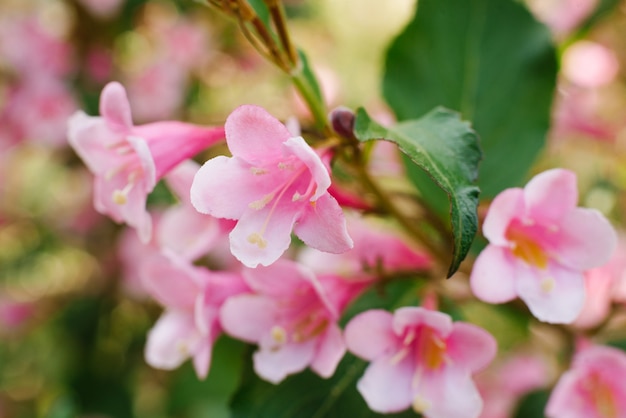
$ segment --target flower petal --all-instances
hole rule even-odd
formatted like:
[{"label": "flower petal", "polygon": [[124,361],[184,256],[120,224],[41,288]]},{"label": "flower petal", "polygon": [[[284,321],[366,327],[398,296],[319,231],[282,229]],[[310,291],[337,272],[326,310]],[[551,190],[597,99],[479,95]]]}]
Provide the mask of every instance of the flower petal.
[{"label": "flower petal", "polygon": [[524,193],[522,189],[518,188],[511,188],[503,191],[493,200],[490,206],[483,225],[483,235],[488,239],[490,243],[500,246],[507,245],[508,241],[506,237],[507,228],[513,219],[522,217],[524,214]]},{"label": "flower petal", "polygon": [[392,356],[383,356],[373,361],[366,370],[362,378],[358,381],[357,386],[358,390],[364,398],[369,408],[376,412],[387,413],[401,411],[408,408],[412,404],[413,398],[411,389],[415,367],[408,357],[397,363],[392,360]]},{"label": "flower petal", "polygon": [[243,273],[246,283],[256,292],[272,298],[291,298],[295,294],[301,293],[302,289],[311,287],[317,280],[311,270],[305,266],[289,260],[280,259],[270,266],[262,266],[252,269],[245,269]]},{"label": "flower petal", "polygon": [[529,216],[533,219],[542,222],[558,222],[562,216],[566,214],[577,206],[578,195],[576,174],[568,170],[560,169],[552,169],[543,172],[532,178],[526,185],[524,189],[524,197]]},{"label": "flower petal", "polygon": [[482,400],[476,386],[472,380],[469,373],[452,366],[445,369],[441,372],[425,376],[423,381],[416,396],[425,404],[424,414],[430,418],[478,418],[482,409]]},{"label": "flower petal", "polygon": [[335,324],[330,324],[327,328],[325,334],[318,339],[318,346],[310,366],[312,370],[322,377],[327,378],[331,377],[334,373],[337,366],[345,354],[346,346],[340,328]]},{"label": "flower petal", "polygon": [[265,176],[252,174],[248,164],[237,158],[230,158],[223,156],[218,156],[204,163],[195,175],[190,191],[191,202],[199,212],[220,218],[237,219],[241,218],[246,210],[251,209],[247,206],[253,202],[261,199],[267,194],[271,192],[274,185],[271,181],[267,182]]},{"label": "flower petal", "polygon": [[124,88],[119,82],[110,82],[102,90],[100,101],[100,114],[103,116],[110,128],[118,132],[122,132],[133,127],[130,105]]},{"label": "flower petal", "polygon": [[595,209],[577,208],[568,213],[563,219],[560,226],[561,230],[559,234],[558,248],[556,256],[561,263],[576,270],[585,270],[601,266],[609,261],[617,245],[617,235],[614,228],[602,214]]},{"label": "flower petal", "polygon": [[278,348],[262,349],[254,353],[253,358],[255,372],[262,378],[275,384],[279,383],[289,375],[304,370],[312,361],[315,353],[316,339],[314,339],[301,343],[286,343]]},{"label": "flower petal", "polygon": [[226,333],[238,339],[248,342],[259,342],[264,335],[268,333],[276,321],[275,302],[272,300],[262,296],[249,294],[244,294],[231,297],[225,301],[220,310],[220,320],[222,327]]},{"label": "flower petal", "polygon": [[177,368],[190,356],[191,350],[197,342],[197,336],[195,332],[193,314],[180,311],[165,311],[150,331],[149,331],[145,348],[145,358],[147,363],[153,367],[160,369],[169,370]]},{"label": "flower petal", "polygon": [[497,245],[488,245],[479,255],[476,260],[473,267],[470,278],[470,284],[472,291],[477,298],[489,303],[502,303],[507,302],[515,298],[517,294],[515,287],[516,268],[516,264],[506,248],[495,246]]},{"label": "flower petal", "polygon": [[368,310],[352,318],[345,328],[344,332],[344,336],[348,350],[360,358],[371,361],[381,356],[396,345],[398,338],[392,329],[393,315],[389,312],[382,310]]},{"label": "flower petal", "polygon": [[200,269],[190,264],[185,266],[184,261],[175,259],[173,255],[167,256],[160,254],[156,254],[146,259],[141,263],[139,271],[143,286],[149,294],[161,304],[169,308],[176,308],[180,309],[193,310],[196,299],[201,293],[200,288],[194,277],[200,274],[194,269]]},{"label": "flower petal", "polygon": [[393,322],[392,326],[396,335],[403,335],[406,328],[408,327],[412,328],[421,325],[429,327],[437,331],[441,337],[447,337],[452,330],[452,320],[450,316],[441,312],[435,311],[420,307],[405,307],[397,309],[394,313]]},{"label": "flower petal", "polygon": [[528,306],[534,316],[541,321],[552,323],[572,323],[580,313],[584,304],[585,294],[584,278],[581,272],[570,270],[556,263],[551,263],[546,270],[540,270],[520,264],[516,284],[516,288],[520,297]]},{"label": "flower petal", "polygon": [[273,263],[289,248],[291,241],[291,232],[298,214],[298,208],[294,208],[291,202],[285,203],[279,202],[273,205],[269,205],[261,209],[250,209],[242,215],[237,224],[230,234],[231,253],[246,266],[253,268],[259,265],[267,266]]},{"label": "flower petal", "polygon": [[229,149],[233,155],[253,164],[258,162],[281,159],[281,144],[292,136],[285,126],[278,120],[261,107],[250,105],[243,105],[234,110],[228,117],[225,123],[226,136]]},{"label": "flower petal", "polygon": [[461,322],[457,322],[453,324],[453,329],[449,337],[446,341],[447,347],[447,353],[456,365],[464,368],[470,372],[476,372],[487,366],[493,359],[497,352],[497,343],[493,336],[485,330],[472,324]]},{"label": "flower petal", "polygon": [[344,215],[342,210],[334,198],[327,194],[325,194],[316,201],[309,204],[306,208],[304,213],[298,220],[294,228],[294,233],[309,246],[318,250],[335,254],[345,252],[353,248],[354,243],[348,234]]},{"label": "flower petal", "polygon": [[299,160],[305,164],[310,172],[312,177],[312,181],[316,183],[316,191],[310,199],[312,201],[319,199],[327,190],[331,184],[330,176],[328,170],[317,153],[306,143],[302,137],[293,137],[284,142],[283,146],[292,154],[296,156]]}]

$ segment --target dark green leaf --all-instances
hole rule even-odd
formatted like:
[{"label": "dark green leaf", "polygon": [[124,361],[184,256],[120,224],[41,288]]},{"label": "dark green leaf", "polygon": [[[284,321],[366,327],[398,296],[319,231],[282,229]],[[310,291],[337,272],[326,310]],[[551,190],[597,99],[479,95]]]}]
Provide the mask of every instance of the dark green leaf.
[{"label": "dark green leaf", "polygon": [[474,184],[481,155],[478,138],[467,122],[461,121],[457,113],[439,107],[419,119],[401,123],[392,128],[384,128],[372,120],[362,108],[357,111],[355,123],[355,134],[359,140],[385,139],[396,143],[402,152],[429,175],[432,180],[447,194],[449,202],[454,246],[452,261],[448,272],[449,276],[453,274],[467,254],[477,230],[478,220],[476,210],[478,202],[479,190]]},{"label": "dark green leaf", "polygon": [[316,77],[310,66],[308,59],[305,54],[302,50],[298,50],[298,54],[301,62],[302,68],[302,73],[307,82],[309,87],[312,91],[320,103],[324,102],[323,96]]},{"label": "dark green leaf", "polygon": [[420,0],[416,16],[390,46],[387,54],[384,81],[384,95],[400,121],[418,117],[436,106],[443,106],[460,111],[464,119],[470,120],[481,137],[481,144],[486,158],[480,169],[479,185],[485,196],[491,197],[503,189],[520,183],[543,146],[550,119],[550,111],[557,70],[555,53],[548,30],[534,19],[521,3],[511,0]]},{"label": "dark green leaf", "polygon": [[517,411],[513,416],[516,418],[541,418],[545,417],[544,412],[547,403],[551,392],[544,390],[532,392],[524,397],[520,402]]}]

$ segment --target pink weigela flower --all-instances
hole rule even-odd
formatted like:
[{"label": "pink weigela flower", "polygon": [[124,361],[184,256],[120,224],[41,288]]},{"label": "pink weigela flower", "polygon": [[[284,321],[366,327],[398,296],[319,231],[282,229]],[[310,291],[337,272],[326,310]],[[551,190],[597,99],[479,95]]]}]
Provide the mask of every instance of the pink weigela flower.
[{"label": "pink weigela flower", "polygon": [[329,170],[320,157],[301,137],[293,137],[285,126],[259,106],[244,105],[236,109],[227,119],[225,125],[227,143],[233,157],[219,156],[207,161],[198,172],[191,189],[191,200],[197,211],[220,218],[237,219],[237,224],[230,235],[231,251],[245,266],[269,265],[278,259],[290,245],[292,231],[309,246],[326,252],[341,253],[351,249],[353,244],[347,232],[343,213],[338,203],[327,191],[331,183]]},{"label": "pink weigela flower", "polygon": [[369,310],[354,317],[347,325],[344,334],[348,350],[357,356],[371,362],[356,386],[372,411],[384,413],[398,412],[411,407],[428,418],[467,418],[478,417],[482,407],[482,401],[471,375],[485,367],[494,358],[497,348],[494,338],[486,331],[472,324],[460,322],[453,323],[449,315],[419,307],[407,307],[396,310],[394,314],[381,310]]},{"label": "pink weigela flower", "polygon": [[578,195],[576,177],[573,172],[562,169],[551,169],[532,178],[524,189],[516,188],[507,189],[495,198],[490,207],[483,226],[483,233],[490,243],[477,258],[470,279],[472,290],[479,299],[491,303],[502,303],[514,299],[517,295],[524,300],[535,317],[542,321],[554,323],[568,323],[574,321],[583,307],[585,292],[583,271],[602,265],[609,260],[616,246],[617,238],[615,231],[605,217],[597,210],[577,207]]},{"label": "pink weigela flower", "polygon": [[152,232],[151,219],[145,208],[147,196],[153,189],[158,181],[174,167],[183,161],[224,138],[224,129],[220,127],[203,127],[175,121],[158,122],[133,127],[130,108],[123,85],[112,81],[103,90],[100,101],[100,109],[101,117],[91,117],[80,111],[70,118],[68,126],[68,138],[71,145],[95,176],[94,195],[94,206],[99,212],[107,215],[117,222],[124,222],[137,229],[142,242],[149,242]]},{"label": "pink weigela flower", "polygon": [[141,279],[146,290],[152,297],[165,307],[165,311],[154,326],[149,332],[145,349],[145,356],[147,363],[156,368],[170,370],[176,368],[186,360],[192,358],[194,367],[199,378],[206,378],[210,367],[213,344],[223,331],[219,321],[219,310],[225,300],[234,295],[250,290],[239,274],[224,272],[214,272],[202,267],[196,266],[166,250],[163,254],[155,253],[151,259],[145,259],[140,268]]},{"label": "pink weigela flower", "polygon": [[229,298],[222,307],[220,317],[225,332],[236,338],[260,345],[254,356],[254,368],[259,376],[273,383],[278,383],[288,375],[302,371],[308,366],[319,375],[326,378],[332,375],[345,352],[345,346],[340,328],[337,324],[341,311],[364,287],[364,283],[350,283],[334,276],[317,277],[307,268],[291,261],[281,260],[270,266],[244,270],[243,274],[246,282],[255,293],[243,294]]},{"label": "pink weigela flower", "polygon": [[576,355],[571,369],[562,375],[553,391],[546,408],[546,416],[553,418],[565,417],[570,418],[620,418],[624,416],[626,409],[626,382],[623,378],[626,374],[626,354],[622,351],[615,348],[602,346],[594,346],[584,349]]}]

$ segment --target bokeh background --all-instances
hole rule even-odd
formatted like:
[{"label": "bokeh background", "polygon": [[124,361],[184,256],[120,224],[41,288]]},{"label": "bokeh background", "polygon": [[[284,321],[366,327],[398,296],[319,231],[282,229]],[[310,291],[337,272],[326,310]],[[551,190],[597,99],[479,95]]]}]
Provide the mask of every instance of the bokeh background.
[{"label": "bokeh background", "polygon": [[[96,212],[91,205],[92,176],[66,143],[66,121],[78,108],[97,115],[100,90],[108,81],[119,80],[127,89],[136,124],[172,118],[210,125],[219,125],[234,108],[245,103],[261,105],[281,119],[297,118],[305,130],[311,118],[286,77],[259,56],[228,17],[193,0],[1,0],[0,5],[0,417],[149,417],[227,417],[229,400],[240,382],[247,346],[224,337],[216,344],[213,367],[207,380],[199,382],[189,364],[170,372],[151,369],[143,359],[144,338],[162,310],[144,294],[132,262],[139,243],[134,235]],[[559,77],[552,110],[552,125],[547,145],[536,164],[535,171],[557,166],[574,169],[579,175],[582,204],[600,209],[618,225],[623,225],[626,204],[626,2],[583,0],[534,0],[527,3],[538,19],[549,25],[559,52]],[[411,18],[416,1],[335,0],[285,1],[294,42],[307,52],[330,106],[363,106],[382,120],[393,120],[380,94],[385,47]],[[153,208],[170,204],[172,196],[160,185],[148,201]],[[603,7],[595,20],[587,19]],[[616,327],[616,339],[625,338]]]}]

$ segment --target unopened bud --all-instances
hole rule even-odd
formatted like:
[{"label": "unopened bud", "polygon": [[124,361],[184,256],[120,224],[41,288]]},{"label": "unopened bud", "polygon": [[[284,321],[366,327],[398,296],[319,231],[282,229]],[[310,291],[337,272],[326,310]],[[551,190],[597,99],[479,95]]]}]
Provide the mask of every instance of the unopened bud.
[{"label": "unopened bud", "polygon": [[341,136],[347,138],[356,138],[353,131],[355,122],[355,115],[353,111],[345,107],[338,107],[331,111],[329,118],[331,122],[333,128],[336,133]]}]

